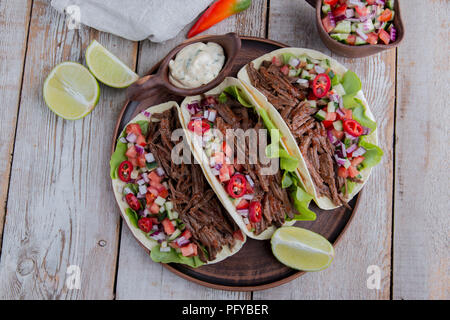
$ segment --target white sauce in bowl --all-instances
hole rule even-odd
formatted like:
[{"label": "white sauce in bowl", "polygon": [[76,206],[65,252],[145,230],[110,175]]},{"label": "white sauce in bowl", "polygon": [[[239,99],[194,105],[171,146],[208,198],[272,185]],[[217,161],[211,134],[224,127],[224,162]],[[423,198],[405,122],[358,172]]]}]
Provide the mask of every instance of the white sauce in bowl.
[{"label": "white sauce in bowl", "polygon": [[222,47],[216,43],[210,42],[206,44],[201,42],[199,42],[187,46],[178,52],[174,60],[169,61],[170,72],[169,77],[172,84],[179,87],[186,88],[197,88],[210,82],[217,77],[223,67],[225,60],[224,52]]}]

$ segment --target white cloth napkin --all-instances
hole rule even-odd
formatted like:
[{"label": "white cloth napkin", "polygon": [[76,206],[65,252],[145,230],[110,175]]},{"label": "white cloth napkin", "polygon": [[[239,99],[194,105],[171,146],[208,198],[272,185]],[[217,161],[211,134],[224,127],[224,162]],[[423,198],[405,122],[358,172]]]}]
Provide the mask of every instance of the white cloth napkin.
[{"label": "white cloth napkin", "polygon": [[78,15],[81,23],[96,29],[117,35],[130,40],[137,41],[143,40],[147,38],[154,42],[162,42],[176,36],[184,27],[195,19],[212,1],[207,0],[99,0],[52,0],[51,5],[60,12],[64,13],[66,8],[71,7],[67,12],[71,17],[76,19]]}]

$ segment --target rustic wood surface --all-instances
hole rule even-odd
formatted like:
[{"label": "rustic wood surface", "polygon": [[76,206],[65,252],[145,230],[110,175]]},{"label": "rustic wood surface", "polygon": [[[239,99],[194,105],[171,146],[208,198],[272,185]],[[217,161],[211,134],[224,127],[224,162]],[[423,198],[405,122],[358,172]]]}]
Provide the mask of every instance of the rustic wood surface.
[{"label": "rustic wood surface", "polygon": [[[244,293],[214,290],[194,284],[176,276],[158,264],[152,262],[121,222],[110,188],[108,169],[111,133],[124,99],[124,92],[101,86],[102,93],[99,105],[88,117],[74,122],[62,120],[47,109],[42,99],[42,84],[52,67],[64,60],[83,62],[85,48],[95,38],[142,75],[185,37],[188,26],[178,37],[163,44],[145,42],[135,43],[85,27],[78,30],[68,30],[64,17],[51,8],[48,0],[0,0],[0,91],[2,99],[0,137],[0,240],[0,299],[285,299],[406,299],[449,298],[448,231],[449,132],[446,122],[450,115],[445,103],[449,90],[449,25],[448,20],[449,2],[411,0],[400,4],[407,35],[400,48],[362,59],[337,59],[359,74],[368,100],[379,124],[379,137],[385,156],[365,187],[359,211],[337,248],[335,261],[326,271],[308,274],[280,287],[264,291]],[[305,1],[297,0],[254,0],[250,9],[219,24],[206,32],[216,34],[233,31],[243,35],[266,37],[295,46],[311,48],[332,55],[319,40],[314,22],[314,12]],[[78,264],[81,271],[81,289],[67,289],[67,267]],[[367,267],[377,265],[381,271],[380,290],[367,288]]]}]

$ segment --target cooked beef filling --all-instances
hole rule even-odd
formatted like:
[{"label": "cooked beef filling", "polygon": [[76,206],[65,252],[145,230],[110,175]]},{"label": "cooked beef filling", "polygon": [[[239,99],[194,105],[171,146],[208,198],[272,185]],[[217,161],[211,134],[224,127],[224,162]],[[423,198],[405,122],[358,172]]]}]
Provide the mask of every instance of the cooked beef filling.
[{"label": "cooked beef filling", "polygon": [[213,261],[224,245],[232,249],[235,244],[233,233],[239,229],[232,219],[230,218],[206,180],[199,165],[195,164],[185,164],[175,165],[171,159],[171,152],[175,145],[182,140],[171,142],[171,134],[176,129],[181,128],[176,109],[172,108],[163,113],[151,115],[153,117],[161,120],[150,127],[147,139],[149,147],[157,162],[165,171],[168,177],[169,192],[175,209],[179,214],[181,219],[191,233],[194,242],[198,247],[207,249],[208,257],[202,250],[198,250],[199,258],[204,262]]},{"label": "cooked beef filling", "polygon": [[[327,138],[326,131],[322,123],[316,120],[313,116],[318,110],[315,108],[311,108],[308,102],[304,101],[308,94],[308,88],[305,88],[296,82],[298,78],[287,76],[280,71],[280,67],[269,61],[264,61],[257,71],[251,62],[247,67],[247,71],[252,85],[262,92],[268,99],[271,104],[276,108],[290,129],[298,144],[316,188],[318,196],[328,196],[336,206],[343,205],[349,207],[344,199],[345,195],[339,190],[347,190],[346,185],[346,179],[339,177],[336,173],[338,167],[333,156],[335,147]],[[320,106],[320,100],[318,100],[318,106]]]}]

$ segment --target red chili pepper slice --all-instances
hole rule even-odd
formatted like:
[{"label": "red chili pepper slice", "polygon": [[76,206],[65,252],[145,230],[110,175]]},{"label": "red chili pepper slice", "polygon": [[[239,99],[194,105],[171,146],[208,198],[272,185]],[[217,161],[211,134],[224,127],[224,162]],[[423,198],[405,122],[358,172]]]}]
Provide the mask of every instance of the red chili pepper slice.
[{"label": "red chili pepper slice", "polygon": [[147,233],[151,231],[153,224],[152,219],[150,218],[145,217],[140,219],[139,218],[138,224],[139,228],[144,232]]},{"label": "red chili pepper slice", "polygon": [[136,196],[132,193],[130,193],[126,195],[126,200],[131,209],[135,210],[136,211],[140,209],[141,205],[139,201]]},{"label": "red chili pepper slice", "polygon": [[357,137],[363,134],[364,131],[363,128],[357,121],[353,120],[345,120],[343,124],[344,130],[349,134],[355,137]]},{"label": "red chili pepper slice", "polygon": [[210,130],[211,126],[209,122],[207,120],[203,119],[204,120],[191,120],[188,124],[188,129],[193,132],[197,133],[201,132],[203,134],[209,130]]},{"label": "red chili pepper slice", "polygon": [[133,166],[131,162],[129,161],[123,161],[119,166],[118,171],[119,179],[123,181],[124,182],[129,182],[131,179],[131,173],[133,170]]},{"label": "red chili pepper slice", "polygon": [[235,198],[239,198],[243,196],[246,192],[247,188],[247,184],[246,179],[244,176],[240,174],[235,174],[237,175],[232,176],[227,186],[227,191],[231,197]]},{"label": "red chili pepper slice", "polygon": [[331,85],[331,81],[329,76],[327,74],[323,73],[317,75],[313,82],[313,91],[315,96],[319,98],[326,96],[326,95],[330,89]]},{"label": "red chili pepper slice", "polygon": [[262,207],[260,202],[256,201],[252,201],[249,206],[249,218],[251,222],[255,223],[259,222],[262,218]]}]

